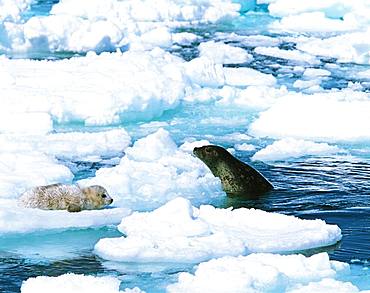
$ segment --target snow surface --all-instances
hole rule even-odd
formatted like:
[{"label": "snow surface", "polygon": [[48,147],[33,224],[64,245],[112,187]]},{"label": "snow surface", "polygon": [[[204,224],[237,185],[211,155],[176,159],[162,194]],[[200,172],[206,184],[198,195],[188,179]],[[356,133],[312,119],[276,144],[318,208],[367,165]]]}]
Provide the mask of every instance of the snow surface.
[{"label": "snow surface", "polygon": [[326,156],[345,152],[338,147],[325,143],[317,143],[310,141],[299,139],[290,138],[286,138],[274,142],[274,143],[260,150],[253,155],[252,160],[271,161],[283,160],[291,158],[298,158],[304,156]]},{"label": "snow surface", "polygon": [[207,57],[212,60],[216,63],[225,64],[234,64],[250,62],[253,58],[253,56],[247,53],[244,49],[236,47],[220,42],[208,41],[210,42],[204,42],[200,44],[198,48],[199,50],[199,55],[202,56]]},{"label": "snow surface", "polygon": [[133,146],[125,150],[126,156],[123,157],[118,165],[112,168],[102,168],[97,171],[95,177],[82,180],[78,183],[84,186],[89,185],[103,185],[114,198],[114,205],[136,209],[151,208],[157,207],[178,196],[183,196],[200,202],[224,195],[219,179],[213,176],[204,163],[191,154],[188,144],[178,148],[167,130],[159,129],[158,131],[143,138],[136,141]]},{"label": "snow surface", "polygon": [[282,138],[289,137],[319,141],[330,141],[328,142],[343,141],[351,142],[358,141],[370,141],[370,115],[370,103],[369,94],[348,89],[341,91],[336,91],[324,93],[316,93],[311,95],[297,94],[292,93],[280,99],[266,111],[260,113],[259,118],[252,123],[249,128],[249,134],[260,137]]},{"label": "snow surface", "polygon": [[130,0],[126,1],[112,0],[102,2],[98,0],[85,0],[77,2],[72,0],[63,0],[53,6],[49,16],[35,16],[24,23],[15,22],[19,17],[20,13],[26,9],[29,3],[20,1],[18,5],[7,5],[1,8],[5,9],[5,13],[0,14],[0,26],[2,19],[11,20],[4,23],[3,28],[5,37],[3,42],[0,41],[0,49],[7,52],[47,51],[56,52],[65,51],[84,52],[93,51],[97,52],[114,51],[118,48],[124,48],[128,47],[140,49],[149,49],[156,46],[167,47],[172,46],[172,34],[169,28],[184,23],[202,23],[215,22],[225,17],[235,17],[239,15],[239,10],[245,10],[254,7],[255,0],[243,1],[243,5],[229,0],[203,0],[200,6],[197,0],[186,1],[182,0]]},{"label": "snow surface", "polygon": [[120,280],[115,277],[106,276],[100,277],[91,276],[69,273],[56,277],[39,276],[37,277],[28,279],[22,283],[21,293],[50,292],[61,293],[99,293],[103,292],[106,293],[145,293],[136,287],[132,289],[126,289],[122,291],[119,290]]},{"label": "snow surface", "polygon": [[202,205],[199,209],[192,206],[189,200],[182,198],[176,198],[152,212],[135,212],[130,216],[123,218],[118,228],[127,237],[101,239],[95,246],[95,253],[105,259],[119,261],[152,262],[187,262],[194,263],[228,255],[234,256],[248,254],[254,252],[291,252],[331,245],[341,240],[341,231],[336,225],[327,225],[323,220],[302,220],[292,216],[265,212],[260,210],[242,208],[238,209],[219,209],[209,205]]},{"label": "snow surface", "polygon": [[[82,122],[86,125],[106,125],[138,119],[149,120],[160,115],[166,110],[175,108],[184,94],[185,81],[181,69],[182,59],[158,49],[147,53],[132,52],[95,55],[94,52],[83,58],[74,58],[57,61],[13,60],[4,57],[0,58],[0,66],[15,82],[0,84],[1,95],[0,100],[2,106],[0,112],[9,115],[22,115],[11,120],[13,123],[9,125],[6,120],[0,118],[0,133],[9,128],[14,133],[14,127],[25,127],[24,131],[28,132],[31,127],[45,133],[51,130],[50,119],[60,123],[75,121]],[[35,121],[29,125],[21,122],[30,120]],[[28,115],[34,115],[27,120]]]},{"label": "snow surface", "polygon": [[109,225],[118,223],[125,216],[126,216],[132,212],[126,208],[113,208],[98,210],[83,211],[76,213],[70,213],[66,211],[59,210],[47,211],[38,209],[24,208],[18,207],[14,201],[7,200],[0,200],[1,205],[0,214],[0,234],[3,235],[6,233],[26,233],[43,230],[58,229],[81,228],[96,227]]},{"label": "snow surface", "polygon": [[247,256],[231,257],[225,257],[209,261],[198,265],[194,274],[188,273],[181,273],[177,283],[168,286],[166,291],[179,293],[184,292],[215,292],[219,293],[224,292],[233,292],[237,293],[246,292],[316,292],[360,292],[353,284],[334,280],[344,274],[349,273],[349,265],[345,263],[329,260],[329,256],[325,252],[308,257],[301,255],[286,255],[286,256],[271,254],[252,254]]}]

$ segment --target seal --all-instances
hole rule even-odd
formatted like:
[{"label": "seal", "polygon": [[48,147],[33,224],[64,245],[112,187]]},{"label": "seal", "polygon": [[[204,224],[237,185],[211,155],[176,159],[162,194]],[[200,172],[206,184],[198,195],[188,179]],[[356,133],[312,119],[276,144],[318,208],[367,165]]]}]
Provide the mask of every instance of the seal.
[{"label": "seal", "polygon": [[213,145],[208,145],[201,147],[194,147],[193,154],[205,163],[211,171],[213,175],[220,178],[224,190],[229,197],[237,197],[252,198],[272,190],[273,188],[272,184],[255,169],[234,157],[225,149],[219,146]]},{"label": "seal", "polygon": [[70,212],[78,212],[84,210],[100,209],[112,203],[113,201],[104,187],[97,185],[82,188],[77,185],[59,184],[53,184],[51,185],[41,186],[35,187],[23,193],[18,200],[20,206],[30,208],[37,208],[45,210],[67,210]]}]

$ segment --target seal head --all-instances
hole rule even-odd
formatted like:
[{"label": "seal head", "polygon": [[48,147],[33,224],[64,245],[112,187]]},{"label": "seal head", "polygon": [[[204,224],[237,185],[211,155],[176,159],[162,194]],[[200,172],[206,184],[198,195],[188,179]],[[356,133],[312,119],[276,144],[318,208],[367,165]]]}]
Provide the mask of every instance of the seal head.
[{"label": "seal head", "polygon": [[238,197],[251,198],[256,197],[273,189],[273,185],[256,170],[233,156],[225,149],[219,146],[213,145],[205,145],[207,146],[193,148],[193,154],[205,163],[211,171],[213,175],[220,178],[224,191],[231,197]]}]

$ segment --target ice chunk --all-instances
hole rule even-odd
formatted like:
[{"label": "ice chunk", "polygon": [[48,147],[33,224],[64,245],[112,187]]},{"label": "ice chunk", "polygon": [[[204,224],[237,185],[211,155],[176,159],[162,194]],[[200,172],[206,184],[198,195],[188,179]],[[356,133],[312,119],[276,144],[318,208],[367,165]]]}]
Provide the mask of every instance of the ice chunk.
[{"label": "ice chunk", "polygon": [[114,195],[115,206],[130,207],[136,209],[144,209],[156,207],[180,195],[200,201],[214,197],[224,196],[219,179],[213,176],[207,167],[199,159],[177,147],[167,131],[161,129],[156,132],[136,141],[132,147],[125,150],[127,155],[121,159],[120,164],[112,168],[101,168],[96,173],[96,177],[78,182],[83,185],[92,185],[96,184],[104,186],[110,194]]},{"label": "ice chunk", "polygon": [[184,94],[184,89],[187,83],[181,67],[183,62],[181,59],[158,49],[150,52],[133,52],[105,54],[98,55],[91,53],[83,58],[74,58],[51,62],[47,61],[0,59],[0,66],[15,78],[15,84],[0,84],[0,95],[1,108],[0,113],[7,113],[10,117],[10,123],[0,118],[0,132],[9,131],[26,131],[35,129],[41,132],[50,131],[50,115],[53,120],[62,123],[78,121],[83,122],[87,125],[103,125],[116,124],[120,122],[140,119],[147,120],[160,115],[166,110],[175,108]]},{"label": "ice chunk", "polygon": [[350,33],[324,39],[316,38],[301,41],[297,43],[297,48],[311,54],[319,56],[323,56],[333,58],[337,58],[339,62],[351,62],[363,64],[370,64],[370,45],[368,41],[367,41],[370,37],[370,30],[363,32]]},{"label": "ice chunk", "polygon": [[[7,37],[7,52],[15,51],[28,52],[42,51],[61,52],[65,51],[86,52],[93,51],[97,52],[114,51],[118,48],[134,47],[148,49],[158,45],[168,47],[172,45],[172,39],[169,28],[179,26],[185,23],[201,23],[214,22],[228,16],[238,16],[241,5],[230,0],[204,0],[201,4],[196,0],[186,1],[180,0],[131,0],[127,1],[111,0],[102,2],[98,0],[80,0],[77,6],[74,0],[62,0],[53,6],[49,16],[35,16],[24,23],[10,23],[4,27],[4,33]],[[0,14],[0,23],[2,18],[18,19],[20,14],[19,8],[15,4],[0,8],[5,8],[5,14]],[[253,6],[254,0],[249,0],[246,7],[243,3],[243,9]]]},{"label": "ice chunk", "polygon": [[359,29],[360,26],[354,17],[345,15],[342,20],[338,19],[327,18],[323,12],[319,11],[315,12],[303,13],[284,17],[284,18],[271,24],[270,28],[275,31],[275,30],[291,32],[310,32],[312,33],[317,32],[324,33],[341,32],[345,32]]},{"label": "ice chunk", "polygon": [[237,150],[242,151],[253,151],[257,148],[255,146],[251,144],[244,143],[242,144],[237,144],[233,147]]},{"label": "ice chunk", "polygon": [[223,64],[234,64],[250,62],[253,58],[253,56],[247,53],[244,49],[236,47],[220,42],[208,41],[210,42],[201,43],[198,48],[199,50],[199,55],[202,56],[207,57],[212,60],[216,63]]},{"label": "ice chunk", "polygon": [[31,152],[35,149],[49,156],[72,160],[88,160],[92,157],[99,158],[102,156],[122,156],[123,150],[127,148],[131,142],[130,137],[124,129],[119,128],[106,131],[96,132],[79,132],[57,133],[53,133],[46,135],[21,135],[17,134],[7,135],[4,134],[0,135],[0,150],[3,152],[20,153]]},{"label": "ice chunk", "polygon": [[254,136],[263,137],[281,138],[290,137],[320,141],[365,141],[370,140],[370,115],[370,103],[369,94],[348,89],[342,91],[323,93],[317,93],[312,95],[290,94],[283,98],[278,100],[273,106],[266,111],[261,113],[258,119],[253,122],[249,128],[249,133]]},{"label": "ice chunk", "polygon": [[224,85],[225,79],[224,75],[224,71],[221,64],[217,64],[212,60],[206,57],[200,57],[192,60],[184,64],[185,70],[187,75],[193,83],[197,84],[201,86],[210,87],[218,87]]},{"label": "ice chunk", "polygon": [[[188,273],[183,273],[179,275],[178,282],[167,287],[167,291],[179,293],[184,292],[259,292],[351,292],[360,292],[353,284],[334,281],[338,276],[349,271],[349,265],[347,264],[334,261],[330,261],[326,252],[308,257],[301,255],[286,255],[286,256],[270,254],[252,254],[248,256],[230,257],[225,257],[218,259],[209,261],[198,265],[194,274]],[[335,287],[338,291],[332,291]]]},{"label": "ice chunk", "polygon": [[258,54],[274,57],[278,58],[291,60],[297,62],[299,62],[311,64],[319,64],[320,62],[316,57],[306,53],[304,53],[298,50],[283,50],[276,47],[256,47],[254,51]]},{"label": "ice chunk", "polygon": [[24,233],[42,230],[59,229],[95,227],[109,225],[118,223],[122,217],[126,216],[132,212],[126,208],[109,208],[109,209],[82,211],[74,214],[64,210],[45,210],[26,208],[21,208],[17,206],[14,200],[10,200],[6,201],[2,200],[1,203],[2,207],[0,209],[0,233]]},{"label": "ice chunk", "polygon": [[55,277],[40,276],[28,279],[22,283],[21,293],[52,292],[59,293],[63,293],[67,292],[72,293],[98,293],[102,292],[107,293],[145,293],[136,287],[132,289],[126,289],[121,292],[119,289],[121,281],[115,277],[106,276],[102,277],[98,277],[85,275],[81,275],[70,273]]},{"label": "ice chunk", "polygon": [[[0,111],[0,133],[9,133],[32,134],[45,134],[49,132],[53,129],[53,123],[51,118],[49,114],[45,113],[6,113],[6,111],[3,112],[4,108]],[[3,106],[6,107],[6,105]]]},{"label": "ice chunk", "polygon": [[219,209],[209,205],[203,205],[198,209],[192,206],[189,201],[183,198],[176,198],[154,211],[143,213],[137,212],[123,219],[118,228],[127,237],[101,239],[95,246],[95,252],[101,257],[109,260],[122,261],[149,262],[198,262],[208,260],[212,258],[229,255],[233,256],[255,252],[289,252],[330,245],[334,244],[341,239],[341,230],[336,226],[327,224],[321,220],[302,220],[292,216],[265,212],[260,210],[242,208],[233,210],[229,209]]},{"label": "ice chunk", "polygon": [[244,68],[224,68],[225,80],[225,84],[232,86],[241,86],[241,87],[245,86],[256,85],[273,86],[276,84],[276,80],[274,76],[270,74],[265,74],[251,68],[247,68],[243,67]]},{"label": "ice chunk", "polygon": [[291,158],[295,158],[303,156],[325,156],[339,153],[344,151],[336,146],[333,146],[326,143],[317,143],[310,141],[296,139],[290,138],[286,138],[276,141],[272,144],[254,154],[252,158],[254,160],[268,161],[272,161],[283,160]]},{"label": "ice chunk", "polygon": [[339,292],[343,293],[347,293],[370,292],[368,291],[361,291],[355,286],[349,282],[343,282],[328,278],[326,278],[322,280],[317,282],[311,282],[307,285],[299,287],[295,289],[288,291],[288,293],[309,293],[314,292],[331,293],[335,293]]},{"label": "ice chunk", "polygon": [[55,159],[37,151],[30,151],[26,152],[2,152],[0,155],[0,179],[1,183],[0,188],[0,198],[14,198],[33,186],[50,184],[59,182],[68,183],[72,181],[73,175],[68,168],[58,163]]}]

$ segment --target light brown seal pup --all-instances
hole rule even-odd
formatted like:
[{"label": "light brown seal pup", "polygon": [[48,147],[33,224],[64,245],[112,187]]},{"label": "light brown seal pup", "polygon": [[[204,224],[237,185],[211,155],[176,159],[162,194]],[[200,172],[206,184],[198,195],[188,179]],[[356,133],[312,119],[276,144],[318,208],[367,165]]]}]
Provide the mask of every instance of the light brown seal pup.
[{"label": "light brown seal pup", "polygon": [[229,197],[239,197],[252,198],[272,190],[273,188],[272,184],[257,171],[248,165],[234,157],[225,149],[219,146],[211,145],[200,147],[195,147],[193,151],[194,155],[204,162],[209,168],[215,177],[220,177],[224,192],[225,191]]},{"label": "light brown seal pup", "polygon": [[18,201],[21,206],[31,208],[37,208],[45,210],[67,210],[70,212],[78,212],[82,210],[87,210],[100,209],[112,203],[113,201],[104,187],[97,185],[82,188],[77,185],[59,184],[53,184],[51,185],[41,186],[30,189],[22,194]]}]

